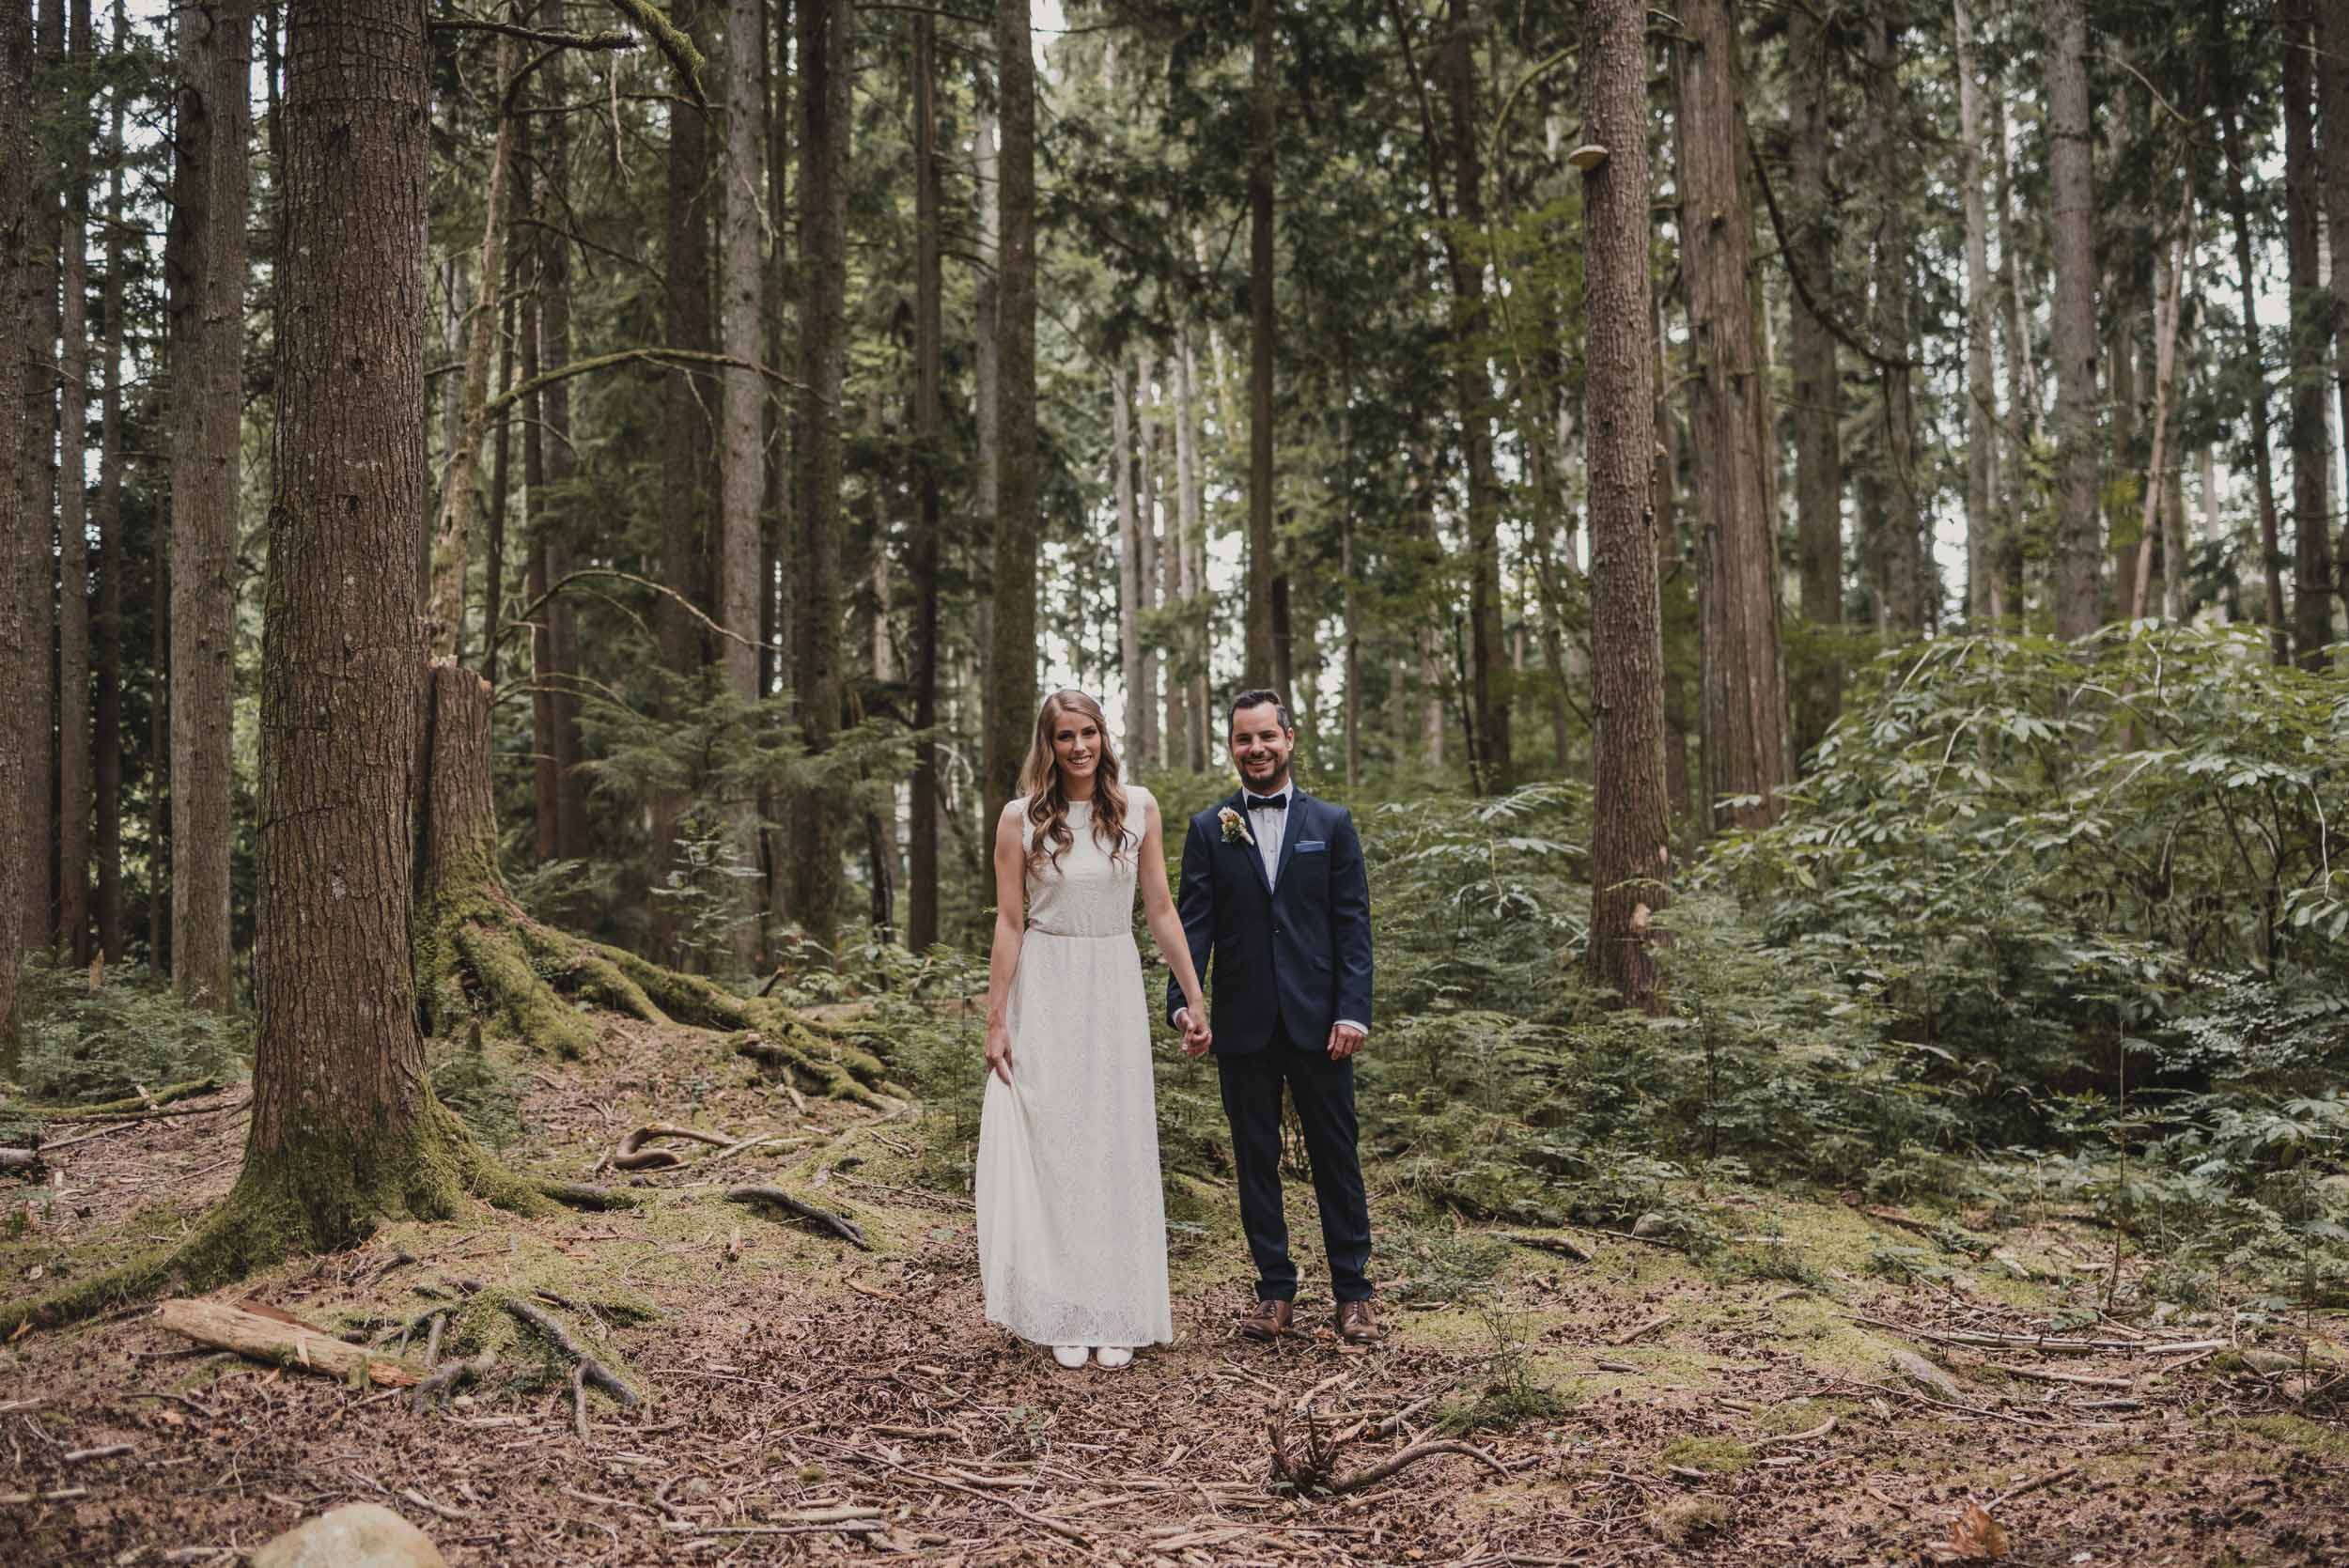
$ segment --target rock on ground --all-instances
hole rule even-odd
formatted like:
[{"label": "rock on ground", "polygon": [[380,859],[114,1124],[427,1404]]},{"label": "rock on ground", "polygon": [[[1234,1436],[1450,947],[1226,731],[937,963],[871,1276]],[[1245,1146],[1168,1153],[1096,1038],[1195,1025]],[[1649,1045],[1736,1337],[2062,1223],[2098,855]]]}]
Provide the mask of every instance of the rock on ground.
[{"label": "rock on ground", "polygon": [[251,1568],[446,1568],[444,1560],[426,1534],[397,1514],[377,1504],[360,1503],[338,1507],[268,1542],[251,1559]]}]

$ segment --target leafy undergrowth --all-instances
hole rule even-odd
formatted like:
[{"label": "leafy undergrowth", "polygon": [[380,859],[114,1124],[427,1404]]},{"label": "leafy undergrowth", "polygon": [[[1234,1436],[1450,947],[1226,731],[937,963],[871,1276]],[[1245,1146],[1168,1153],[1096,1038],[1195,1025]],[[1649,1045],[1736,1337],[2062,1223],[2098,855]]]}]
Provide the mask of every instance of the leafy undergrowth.
[{"label": "leafy undergrowth", "polygon": [[[382,1501],[428,1529],[452,1563],[815,1561],[896,1548],[937,1561],[1225,1560],[1762,1563],[1945,1560],[1970,1504],[1986,1509],[2018,1561],[2316,1563],[2349,1552],[2342,1313],[2235,1304],[2120,1324],[2098,1308],[2140,1282],[2145,1262],[2124,1255],[2115,1280],[2109,1233],[2056,1212],[1911,1211],[1856,1194],[1810,1199],[1665,1176],[1646,1195],[1672,1218],[1645,1239],[1559,1225],[1469,1225],[1435,1203],[1405,1154],[1371,1157],[1387,1344],[1342,1349],[1311,1295],[1290,1343],[1249,1347],[1229,1332],[1249,1277],[1229,1193],[1206,1141],[1169,1149],[1201,1167],[1170,1175],[1177,1342],[1118,1374],[1068,1374],[982,1322],[971,1205],[958,1185],[970,1130],[952,1110],[793,1103],[709,1034],[634,1026],[611,1030],[595,1058],[518,1077],[512,1161],[542,1176],[585,1179],[625,1131],[651,1121],[771,1141],[633,1178],[636,1208],[519,1220],[482,1208],[450,1222],[392,1226],[362,1250],[282,1267],[234,1291],[421,1361],[432,1315],[445,1313],[441,1358],[491,1354],[495,1369],[440,1408],[198,1349],[165,1333],[146,1311],[17,1342],[0,1353],[0,1558],[11,1562],[150,1561],[208,1547],[222,1560],[339,1501]],[[242,1090],[57,1151],[47,1187],[8,1190],[0,1265],[8,1294],[28,1293],[183,1227],[235,1174]],[[1365,1475],[1422,1440],[1460,1442],[1491,1458],[1436,1452],[1344,1497],[1303,1495],[1270,1483],[1269,1416],[1334,1448],[1334,1478]],[[784,1184],[860,1224],[872,1251],[725,1200],[732,1186]],[[503,1305],[537,1306],[642,1399],[630,1407],[590,1390],[578,1430],[567,1356]],[[1309,1195],[1291,1189],[1310,1287],[1318,1275]],[[1924,1355],[1948,1385],[1935,1391],[1895,1367],[1896,1352]],[[2010,1342],[2043,1333],[2099,1347],[2065,1353]],[[1167,1082],[1195,1095],[1194,1069],[1169,1064]]]}]

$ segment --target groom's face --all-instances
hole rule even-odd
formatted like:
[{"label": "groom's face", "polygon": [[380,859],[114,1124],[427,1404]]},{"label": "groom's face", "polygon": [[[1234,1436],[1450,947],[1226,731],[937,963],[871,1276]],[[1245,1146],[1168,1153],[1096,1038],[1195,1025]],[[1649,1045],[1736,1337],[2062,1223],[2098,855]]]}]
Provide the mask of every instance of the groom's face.
[{"label": "groom's face", "polygon": [[1231,718],[1230,741],[1231,755],[1243,784],[1260,795],[1278,790],[1287,783],[1295,733],[1283,725],[1279,705],[1268,703],[1236,710]]}]

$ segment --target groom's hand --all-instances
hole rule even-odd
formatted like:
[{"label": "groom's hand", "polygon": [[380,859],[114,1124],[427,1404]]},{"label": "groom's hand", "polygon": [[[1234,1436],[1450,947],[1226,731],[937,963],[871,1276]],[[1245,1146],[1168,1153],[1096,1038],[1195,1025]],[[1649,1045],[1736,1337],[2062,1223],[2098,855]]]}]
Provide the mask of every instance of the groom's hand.
[{"label": "groom's hand", "polygon": [[1182,1048],[1187,1056],[1196,1057],[1206,1052],[1212,1045],[1212,1034],[1210,1027],[1190,1008],[1186,1007],[1177,1012],[1174,1021],[1181,1030],[1183,1037]]},{"label": "groom's hand", "polygon": [[1366,1038],[1365,1032],[1346,1024],[1341,1023],[1332,1026],[1329,1036],[1327,1048],[1329,1058],[1333,1061],[1345,1061],[1360,1049]]}]

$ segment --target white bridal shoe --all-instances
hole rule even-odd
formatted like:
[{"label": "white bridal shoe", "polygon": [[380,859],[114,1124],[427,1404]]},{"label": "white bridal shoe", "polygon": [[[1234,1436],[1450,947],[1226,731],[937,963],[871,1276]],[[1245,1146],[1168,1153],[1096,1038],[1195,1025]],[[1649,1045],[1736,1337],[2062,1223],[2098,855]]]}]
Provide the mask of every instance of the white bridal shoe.
[{"label": "white bridal shoe", "polygon": [[1088,1347],[1081,1345],[1054,1345],[1052,1349],[1053,1358],[1062,1368],[1068,1370],[1076,1370],[1085,1366],[1089,1352]]},{"label": "white bridal shoe", "polygon": [[1124,1368],[1132,1361],[1133,1350],[1128,1347],[1103,1346],[1095,1350],[1095,1358],[1097,1365],[1105,1369],[1113,1370]]}]

